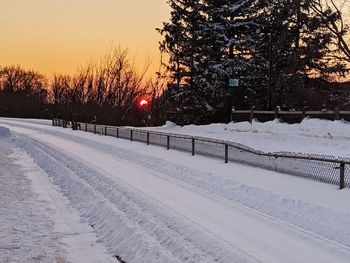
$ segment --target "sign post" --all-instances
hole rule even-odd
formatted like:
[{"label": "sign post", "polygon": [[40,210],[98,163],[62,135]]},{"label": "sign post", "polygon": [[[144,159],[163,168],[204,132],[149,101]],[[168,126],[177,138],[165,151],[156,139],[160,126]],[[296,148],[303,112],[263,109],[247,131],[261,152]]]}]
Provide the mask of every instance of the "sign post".
[{"label": "sign post", "polygon": [[230,119],[232,122],[232,112],[231,112],[234,105],[236,108],[237,104],[237,99],[236,97],[238,92],[238,88],[240,83],[240,79],[238,78],[230,78],[228,84],[229,92],[231,96],[230,114]]}]

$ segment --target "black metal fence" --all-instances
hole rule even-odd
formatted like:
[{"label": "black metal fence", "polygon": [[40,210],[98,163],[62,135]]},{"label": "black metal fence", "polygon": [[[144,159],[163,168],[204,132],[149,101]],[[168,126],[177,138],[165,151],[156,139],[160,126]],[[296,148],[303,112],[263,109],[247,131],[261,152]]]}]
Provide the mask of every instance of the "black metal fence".
[{"label": "black metal fence", "polygon": [[253,149],[238,143],[208,138],[159,132],[136,128],[108,126],[84,123],[72,123],[54,118],[53,125],[63,127],[75,127],[80,130],[92,133],[135,141],[143,142],[149,145],[155,145],[187,152],[189,152],[193,155],[197,154],[211,157],[221,159],[228,163],[229,161],[241,163],[301,177],[330,184],[338,185],[340,189],[350,188],[350,158],[337,158],[330,156],[311,154],[300,154],[285,152],[281,152],[267,153]]}]

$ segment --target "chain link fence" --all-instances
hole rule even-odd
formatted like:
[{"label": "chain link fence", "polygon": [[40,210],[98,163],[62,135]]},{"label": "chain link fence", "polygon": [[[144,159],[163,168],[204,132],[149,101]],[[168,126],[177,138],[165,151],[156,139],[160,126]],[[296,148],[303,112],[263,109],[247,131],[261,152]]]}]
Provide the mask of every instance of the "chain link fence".
[{"label": "chain link fence", "polygon": [[[111,136],[128,140],[142,142],[148,145],[155,145],[163,147],[167,149],[174,149],[186,152],[190,152],[193,155],[197,154],[218,159],[222,159],[226,163],[230,161],[235,162],[301,177],[325,183],[338,185],[341,190],[346,187],[350,188],[350,158],[337,158],[330,156],[311,154],[310,155],[285,152],[265,153],[234,142],[219,140],[208,138],[151,131],[143,129],[135,128],[108,126],[84,123],[77,123],[76,127],[80,130],[97,134]],[[67,127],[71,126],[70,122],[54,119],[53,126]]]}]

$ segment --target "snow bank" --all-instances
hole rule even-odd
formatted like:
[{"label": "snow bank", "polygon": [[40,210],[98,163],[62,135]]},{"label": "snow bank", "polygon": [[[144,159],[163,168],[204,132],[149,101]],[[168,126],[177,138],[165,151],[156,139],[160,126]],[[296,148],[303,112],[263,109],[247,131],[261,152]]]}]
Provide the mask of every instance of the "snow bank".
[{"label": "snow bank", "polygon": [[9,129],[4,127],[1,127],[0,125],[0,138],[2,138],[9,137],[11,134]]},{"label": "snow bank", "polygon": [[170,121],[166,121],[166,124],[161,127],[164,128],[173,128],[177,126],[176,124]]},{"label": "snow bank", "polygon": [[308,135],[317,133],[320,137],[341,138],[346,139],[350,139],[350,123],[346,121],[342,120],[336,121],[323,120],[315,119],[305,119],[300,125],[300,130],[302,134]]},{"label": "snow bank", "polygon": [[298,135],[319,138],[333,138],[350,140],[350,123],[343,120],[332,121],[328,120],[305,118],[301,123],[295,124],[284,123],[276,119],[275,120],[262,123],[254,120],[253,123],[243,122],[224,124],[218,123],[206,125],[189,125],[181,127],[171,122],[167,121],[165,125],[160,127],[152,127],[151,130],[164,130],[186,134],[194,134],[192,135],[201,134],[216,134],[218,139],[222,137],[222,133],[238,132],[261,133],[276,135]]},{"label": "snow bank", "polygon": [[4,120],[15,121],[20,121],[22,122],[36,124],[47,125],[51,126],[52,124],[52,120],[50,119],[39,119],[23,118],[2,118],[4,117],[0,118],[0,119]]},{"label": "snow bank", "polygon": [[160,127],[150,127],[149,130],[211,138],[235,142],[263,152],[289,152],[309,154],[327,155],[341,158],[350,156],[350,123],[343,120],[334,121],[317,119],[306,118],[301,123],[295,124],[284,123],[278,120],[271,121],[263,123],[256,121],[252,123],[244,122],[224,124],[196,125],[188,125],[183,127],[168,123],[164,126]]},{"label": "snow bank", "polygon": [[263,123],[255,121],[251,124],[249,122],[231,123],[225,127],[227,131],[244,132],[263,133],[285,135],[299,135],[311,137],[328,138],[332,138],[346,139],[346,140],[350,139],[350,124],[344,120],[332,121],[328,120],[312,119],[306,118],[299,124],[289,124],[278,121],[280,120],[275,120]]}]

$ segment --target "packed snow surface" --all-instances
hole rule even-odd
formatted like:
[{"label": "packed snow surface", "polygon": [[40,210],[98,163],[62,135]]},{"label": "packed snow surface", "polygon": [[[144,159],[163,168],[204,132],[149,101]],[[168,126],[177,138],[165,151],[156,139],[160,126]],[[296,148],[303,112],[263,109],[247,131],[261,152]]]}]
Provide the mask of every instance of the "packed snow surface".
[{"label": "packed snow surface", "polygon": [[[350,220],[349,189],[339,191],[336,186],[305,180],[300,178],[233,163],[225,164],[222,161],[165,149],[140,143],[56,127],[0,118],[0,125],[10,129],[13,137],[10,142],[27,154],[67,199],[69,204],[59,201],[60,205],[76,212],[91,228],[110,255],[119,256],[127,262],[229,262],[265,262],[269,263],[310,262],[349,262],[350,252]],[[183,129],[168,123],[167,126],[159,129]],[[211,126],[218,128],[221,124]]]},{"label": "packed snow surface", "polygon": [[66,200],[50,182],[48,177],[23,150],[13,144],[16,138],[10,138],[9,128],[0,127],[0,199],[0,263],[44,262],[65,263],[70,262],[79,263],[88,262],[95,263],[118,262],[109,255],[102,246],[96,243],[96,236],[89,225],[80,223],[80,218],[75,212],[68,209]]},{"label": "packed snow surface", "polygon": [[253,123],[243,122],[224,124],[197,125],[179,126],[171,122],[167,122],[163,127],[152,127],[147,129],[158,131],[214,138],[231,141],[245,145],[257,150],[268,152],[278,152],[282,151],[300,153],[312,154],[331,155],[337,157],[350,157],[350,123],[343,120],[335,121],[305,118],[301,123],[293,124],[284,123],[277,120],[261,123],[253,120]]},{"label": "packed snow surface", "polygon": [[2,138],[10,136],[10,130],[8,128],[0,127],[0,138]]}]

